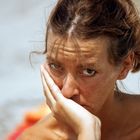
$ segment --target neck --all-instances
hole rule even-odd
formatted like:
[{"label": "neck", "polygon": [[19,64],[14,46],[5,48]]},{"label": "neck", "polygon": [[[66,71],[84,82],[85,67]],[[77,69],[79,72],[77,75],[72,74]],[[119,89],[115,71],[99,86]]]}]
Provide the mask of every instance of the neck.
[{"label": "neck", "polygon": [[106,135],[110,133],[110,131],[113,132],[113,130],[116,134],[116,129],[120,127],[121,123],[120,125],[121,121],[119,120],[121,119],[120,115],[121,111],[121,98],[119,94],[120,93],[115,92],[114,93],[104,104],[98,116],[100,118],[102,125],[102,134],[106,134]]}]

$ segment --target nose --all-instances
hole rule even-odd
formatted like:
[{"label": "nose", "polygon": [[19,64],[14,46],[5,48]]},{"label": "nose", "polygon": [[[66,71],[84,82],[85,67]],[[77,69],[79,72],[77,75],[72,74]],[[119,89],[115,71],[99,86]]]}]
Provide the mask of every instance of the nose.
[{"label": "nose", "polygon": [[67,74],[67,75],[63,81],[63,83],[61,91],[64,97],[69,98],[69,99],[73,97],[74,96],[78,95],[79,93],[78,85],[75,79],[71,74]]}]

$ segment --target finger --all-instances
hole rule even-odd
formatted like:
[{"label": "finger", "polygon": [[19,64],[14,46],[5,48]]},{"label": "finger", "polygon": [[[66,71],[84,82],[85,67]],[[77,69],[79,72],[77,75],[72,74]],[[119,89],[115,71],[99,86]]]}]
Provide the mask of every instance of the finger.
[{"label": "finger", "polygon": [[101,136],[101,130],[100,132],[101,126],[101,124],[100,119],[99,121],[97,117],[97,121],[95,123],[95,127],[96,127],[94,132],[95,132],[96,139],[99,140],[100,140]]},{"label": "finger", "polygon": [[62,100],[63,97],[61,92],[57,85],[56,85],[48,73],[44,68],[45,67],[41,66],[42,72],[44,76],[44,78],[46,82],[46,84],[47,84],[49,89],[52,94],[52,95],[56,101],[61,100]]},{"label": "finger", "polygon": [[53,108],[56,102],[54,98],[51,93],[51,92],[48,87],[47,85],[44,77],[43,74],[41,74],[42,82],[44,90],[45,95],[47,100],[47,103],[51,110]]},{"label": "finger", "polygon": [[46,98],[46,102],[49,107],[53,106],[52,105],[52,104],[49,98],[48,97],[47,93],[45,89],[44,82],[43,84],[44,79],[42,75],[42,72],[41,74],[41,78],[43,87],[43,91]]}]

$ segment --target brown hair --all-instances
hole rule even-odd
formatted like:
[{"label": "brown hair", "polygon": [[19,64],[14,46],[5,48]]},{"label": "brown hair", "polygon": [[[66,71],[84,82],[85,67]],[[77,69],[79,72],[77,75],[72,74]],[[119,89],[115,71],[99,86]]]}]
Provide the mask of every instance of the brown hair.
[{"label": "brown hair", "polygon": [[95,37],[102,36],[106,36],[112,39],[112,45],[108,47],[109,56],[113,61],[113,63],[117,65],[121,63],[124,58],[131,50],[135,54],[133,67],[132,72],[136,72],[140,70],[140,20],[136,9],[133,4],[131,0],[58,0],[58,1],[50,16],[47,26],[46,41],[46,47],[44,53],[48,52],[47,51],[47,45],[48,33],[50,29],[57,35],[61,36],[74,37],[78,39],[94,39]]}]

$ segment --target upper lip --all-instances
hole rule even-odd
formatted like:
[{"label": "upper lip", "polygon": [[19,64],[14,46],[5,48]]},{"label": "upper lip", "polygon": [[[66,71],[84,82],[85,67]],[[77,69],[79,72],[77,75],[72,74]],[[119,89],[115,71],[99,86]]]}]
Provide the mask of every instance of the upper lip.
[{"label": "upper lip", "polygon": [[91,108],[90,107],[86,105],[82,105],[82,108],[83,106],[86,110],[91,111]]},{"label": "upper lip", "polygon": [[75,102],[86,109],[89,108],[88,106],[82,103],[81,103],[77,100],[72,100]]}]

